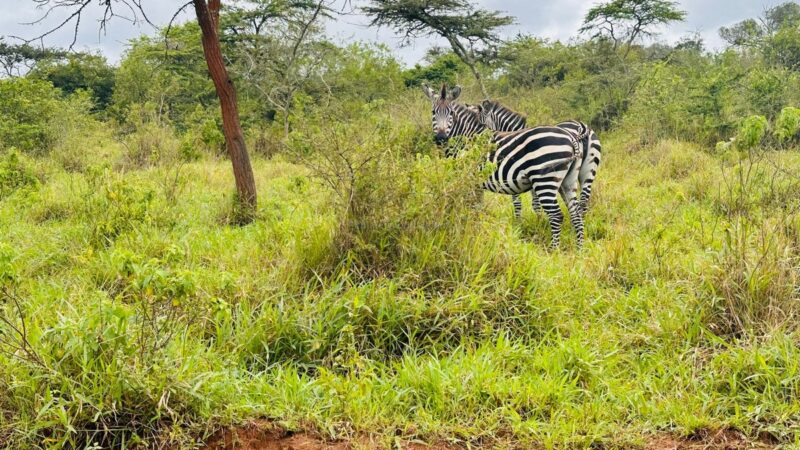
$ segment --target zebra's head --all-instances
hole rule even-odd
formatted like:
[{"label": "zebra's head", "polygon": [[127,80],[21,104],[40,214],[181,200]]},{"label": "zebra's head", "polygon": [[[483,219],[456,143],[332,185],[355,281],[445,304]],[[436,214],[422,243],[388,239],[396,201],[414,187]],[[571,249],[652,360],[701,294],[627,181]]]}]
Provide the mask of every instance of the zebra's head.
[{"label": "zebra's head", "polygon": [[423,90],[426,95],[432,102],[432,121],[435,143],[442,145],[446,143],[450,137],[454,125],[455,119],[454,115],[455,101],[459,96],[461,92],[461,86],[456,86],[448,90],[446,84],[443,84],[441,90],[437,92],[424,83]]}]

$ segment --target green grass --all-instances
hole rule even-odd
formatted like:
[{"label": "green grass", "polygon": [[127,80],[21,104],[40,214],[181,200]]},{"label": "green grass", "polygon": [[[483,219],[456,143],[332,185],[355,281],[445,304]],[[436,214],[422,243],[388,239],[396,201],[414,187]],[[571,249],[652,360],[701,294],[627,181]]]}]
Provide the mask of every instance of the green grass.
[{"label": "green grass", "polygon": [[[736,428],[754,439],[767,433],[784,444],[800,441],[800,349],[796,324],[798,235],[796,179],[772,168],[798,172],[800,153],[771,152],[748,181],[737,182],[750,163],[687,143],[668,141],[637,149],[623,135],[610,135],[588,219],[586,248],[577,251],[570,230],[559,252],[547,252],[547,221],[528,210],[520,221],[513,220],[509,198],[486,193],[478,205],[456,196],[459,175],[451,162],[432,157],[401,165],[394,183],[425,173],[392,203],[367,204],[362,222],[348,224],[340,218],[333,195],[288,159],[254,160],[260,201],[257,221],[244,227],[230,226],[232,181],[228,162],[207,156],[193,163],[113,169],[122,149],[103,141],[87,170],[67,172],[54,156],[25,161],[41,179],[0,198],[0,274],[5,289],[0,340],[0,442],[11,448],[76,448],[165,444],[189,449],[218,425],[269,417],[291,428],[315,430],[334,439],[362,433],[488,445],[594,448],[640,448],[650,435],[667,432],[689,435],[704,429]],[[12,331],[24,319],[27,344]],[[365,235],[387,240],[384,244],[357,241]],[[365,260],[385,264],[372,272]]]}]

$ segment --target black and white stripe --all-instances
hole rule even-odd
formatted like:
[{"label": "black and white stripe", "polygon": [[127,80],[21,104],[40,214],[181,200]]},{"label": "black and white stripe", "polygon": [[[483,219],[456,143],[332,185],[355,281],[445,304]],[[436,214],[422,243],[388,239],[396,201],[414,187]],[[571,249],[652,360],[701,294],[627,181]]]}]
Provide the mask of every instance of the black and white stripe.
[{"label": "black and white stripe", "polygon": [[[583,149],[583,157],[578,165],[577,161],[564,181],[569,186],[574,186],[576,181],[580,190],[580,196],[577,207],[582,217],[586,214],[594,180],[601,160],[602,152],[602,146],[595,132],[586,123],[575,121],[560,122],[557,126],[569,130],[578,137]],[[497,102],[486,100],[476,106],[468,106],[470,110],[478,113],[482,123],[492,130],[499,131],[516,131],[526,126],[526,117],[507,108]],[[521,213],[521,202],[519,196],[513,196],[515,217],[519,217]],[[539,201],[534,194],[532,201],[532,206],[535,211],[541,210]],[[569,208],[570,203],[564,198]]]},{"label": "black and white stripe", "polygon": [[[486,127],[478,118],[476,113],[465,106],[455,102],[461,93],[461,89],[458,85],[449,91],[444,84],[438,93],[423,83],[423,90],[428,98],[432,101],[432,123],[435,141],[440,145],[446,145],[451,137],[462,136],[469,137],[484,131]],[[446,151],[448,156],[452,156],[457,150],[449,146]]]},{"label": "black and white stripe", "polygon": [[581,215],[585,215],[588,209],[588,206],[592,191],[592,187],[602,158],[602,145],[596,133],[589,126],[582,122],[572,121],[558,123],[557,126],[570,130],[581,136],[581,143],[584,149],[583,158],[580,162],[580,169],[578,175],[578,181],[580,192],[580,200],[579,202]]},{"label": "black and white stripe", "polygon": [[[559,247],[563,215],[557,201],[557,195],[573,162],[581,158],[582,149],[575,136],[570,131],[557,127],[537,127],[520,130],[514,133],[496,133],[494,139],[498,148],[487,155],[487,161],[496,165],[494,172],[481,187],[492,192],[516,196],[532,190],[540,200],[541,205],[548,216],[552,235],[551,248]],[[473,109],[466,107],[459,107],[453,104],[461,90],[448,91],[444,85],[438,95],[425,85],[424,90],[433,103],[433,122],[435,139],[440,143],[446,142],[449,138],[461,135],[472,135],[485,129],[483,123]],[[581,214],[571,214],[571,218],[582,243],[583,231]],[[446,113],[453,117],[443,117]]]}]

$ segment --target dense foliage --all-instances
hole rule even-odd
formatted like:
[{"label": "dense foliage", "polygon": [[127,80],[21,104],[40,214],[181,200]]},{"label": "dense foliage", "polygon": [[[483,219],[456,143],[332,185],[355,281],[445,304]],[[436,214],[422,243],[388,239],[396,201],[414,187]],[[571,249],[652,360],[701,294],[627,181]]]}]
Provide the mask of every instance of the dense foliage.
[{"label": "dense foliage", "polygon": [[[185,24],[131,41],[119,66],[109,67],[102,57],[1,46],[0,50],[32,66],[0,79],[0,446],[8,448],[197,448],[215,428],[259,418],[337,439],[369,434],[376,443],[394,449],[411,440],[446,441],[476,448],[641,448],[661,433],[696,438],[734,429],[748,440],[790,444],[800,441],[800,146],[800,77],[795,55],[800,6],[790,2],[720,31],[730,47],[711,53],[695,35],[674,44],[644,42],[647,32],[617,42],[600,32],[563,44],[523,35],[499,44],[494,55],[476,66],[492,95],[540,124],[575,118],[592,123],[604,142],[604,156],[587,222],[587,247],[574,251],[571,231],[563,251],[547,252],[547,219],[528,211],[515,222],[508,199],[476,189],[490,167],[480,167],[481,156],[491,147],[487,135],[465,143],[460,158],[444,158],[430,135],[430,104],[418,87],[420,83],[462,83],[466,102],[483,97],[470,68],[449,50],[433,49],[425,60],[408,69],[385,47],[361,43],[338,44],[325,35],[323,24],[335,13],[315,2],[257,0],[222,15],[223,42],[237,89],[261,198],[255,222],[239,227],[214,90],[206,72],[196,24]],[[683,17],[676,3],[657,0],[614,1],[587,21],[644,3],[666,9],[671,21]]]}]

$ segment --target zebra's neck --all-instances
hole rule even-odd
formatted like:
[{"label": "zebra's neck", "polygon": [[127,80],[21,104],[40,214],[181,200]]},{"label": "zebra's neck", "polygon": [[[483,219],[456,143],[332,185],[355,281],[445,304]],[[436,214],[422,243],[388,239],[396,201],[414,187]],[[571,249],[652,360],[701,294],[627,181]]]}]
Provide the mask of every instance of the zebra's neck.
[{"label": "zebra's neck", "polygon": [[491,120],[493,130],[505,132],[510,131],[517,131],[526,127],[526,117],[516,112],[511,110],[500,104],[495,102],[491,102],[483,107],[488,108],[488,114]]},{"label": "zebra's neck", "polygon": [[470,110],[465,106],[460,104],[456,104],[453,109],[454,123],[450,133],[450,137],[464,136],[469,137],[482,132],[487,128],[480,120],[478,114]]}]

